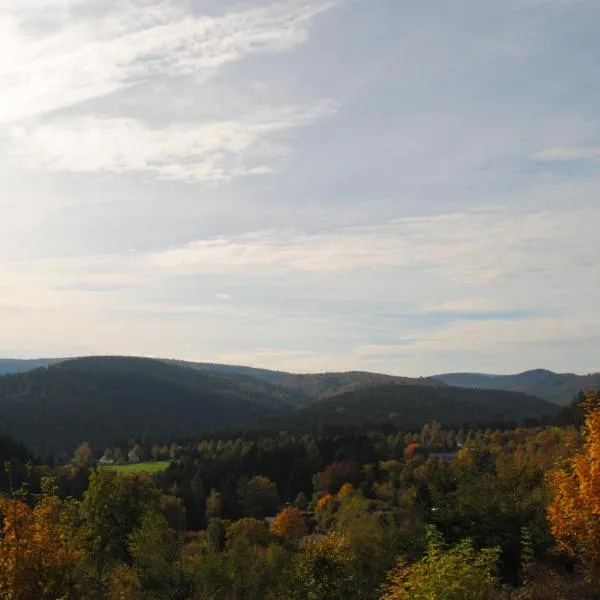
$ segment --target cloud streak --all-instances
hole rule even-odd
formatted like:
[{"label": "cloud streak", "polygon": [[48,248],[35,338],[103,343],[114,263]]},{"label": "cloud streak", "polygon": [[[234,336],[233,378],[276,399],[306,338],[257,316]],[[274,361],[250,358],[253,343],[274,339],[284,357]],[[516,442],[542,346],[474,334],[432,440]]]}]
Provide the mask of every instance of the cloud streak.
[{"label": "cloud streak", "polygon": [[111,174],[150,173],[162,179],[222,184],[238,176],[263,174],[271,172],[273,163],[290,152],[285,132],[307,125],[332,112],[334,108],[329,102],[307,108],[295,107],[257,111],[238,120],[231,120],[183,123],[165,127],[154,128],[134,119],[83,117],[55,120],[46,124],[37,124],[27,127],[14,127],[10,133],[15,146],[12,153],[31,168],[43,170],[73,173],[107,173]]},{"label": "cloud streak", "polygon": [[[441,277],[483,282],[525,275],[535,271],[547,273],[560,269],[588,266],[590,260],[587,240],[595,234],[595,223],[600,217],[600,209],[590,209],[585,211],[563,212],[545,212],[516,215],[502,213],[478,212],[437,215],[432,217],[399,219],[374,227],[343,228],[326,234],[308,235],[295,232],[257,232],[233,239],[217,238],[199,241],[152,255],[151,260],[163,269],[187,272],[212,272],[220,270],[270,269],[274,271],[303,271],[323,274],[372,268],[429,269],[437,271]],[[555,242],[570,239],[570,250],[567,254]]]},{"label": "cloud streak", "polygon": [[228,13],[221,17],[195,16],[174,3],[154,1],[147,3],[131,1],[119,4],[113,9],[75,20],[69,10],[59,11],[50,31],[40,30],[34,25],[41,12],[33,11],[28,3],[13,2],[7,16],[0,21],[0,86],[3,90],[3,100],[0,106],[0,122],[12,122],[35,117],[111,94],[142,81],[161,76],[175,77],[188,76],[208,77],[227,64],[252,54],[282,52],[305,41],[311,21],[317,15],[333,7],[335,3],[284,2]]}]

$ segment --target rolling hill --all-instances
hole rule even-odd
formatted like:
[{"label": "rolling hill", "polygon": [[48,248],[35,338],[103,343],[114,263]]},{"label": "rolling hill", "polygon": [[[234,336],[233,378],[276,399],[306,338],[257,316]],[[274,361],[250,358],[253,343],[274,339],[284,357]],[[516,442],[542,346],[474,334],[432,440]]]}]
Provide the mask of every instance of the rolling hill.
[{"label": "rolling hill", "polygon": [[293,393],[303,395],[314,401],[322,400],[355,391],[384,385],[440,387],[446,384],[429,378],[412,378],[365,372],[353,371],[351,372],[337,372],[317,374],[288,374],[277,380],[277,385]]},{"label": "rolling hill", "polygon": [[424,423],[434,420],[447,427],[478,426],[484,424],[523,423],[527,420],[556,415],[560,408],[553,403],[523,393],[500,390],[485,390],[450,387],[434,387],[419,385],[392,385],[388,384],[352,391],[326,399],[290,413],[282,414],[266,419],[264,423],[266,427],[274,427],[300,433],[327,429],[332,431],[352,428],[365,431],[371,428],[390,428],[408,431],[419,429]]},{"label": "rolling hill", "polygon": [[208,363],[199,363],[179,361],[172,361],[177,364],[196,369],[225,374],[246,375],[268,383],[288,392],[298,403],[303,404],[331,397],[351,391],[385,384],[404,385],[425,385],[437,387],[445,385],[443,382],[428,378],[414,378],[359,371],[318,373],[314,374],[297,374],[289,372],[267,370],[249,367]]},{"label": "rolling hill", "polygon": [[293,405],[290,397],[262,382],[246,377],[224,376],[185,368],[150,359],[99,357],[70,360],[29,372],[0,376],[0,434],[5,434],[23,443],[38,455],[69,453],[84,440],[88,440],[97,451],[122,440],[145,436],[158,440],[168,440],[226,426],[240,425]]},{"label": "rolling hill", "polygon": [[110,357],[83,357],[75,359],[0,360],[0,374],[28,372],[37,368],[65,362],[72,366],[94,365],[94,368],[125,370],[133,365],[137,371],[143,370],[147,375],[166,378],[175,382],[190,384],[195,381],[203,390],[208,380],[201,373],[221,376],[220,382],[224,385],[233,380],[236,388],[245,382],[248,388],[254,390],[262,389],[267,396],[275,394],[282,400],[299,404],[305,404],[351,391],[383,384],[442,386],[442,382],[426,378],[413,378],[358,371],[309,374],[301,374],[235,365],[186,361],[170,359],[148,359],[133,357],[108,356]]},{"label": "rolling hill", "polygon": [[[587,389],[600,389],[600,373],[581,375],[570,373],[556,373],[543,369],[536,369],[513,375],[497,375],[478,373],[448,373],[422,378],[413,378],[358,371],[308,374],[302,374],[236,365],[166,359],[147,359],[156,362],[236,379],[239,383],[244,376],[249,386],[254,389],[260,381],[267,386],[263,390],[269,395],[275,387],[280,395],[297,404],[304,404],[356,390],[385,384],[438,386],[445,385],[470,388],[503,390],[523,392],[562,405],[568,404],[579,391]],[[28,360],[0,359],[0,374],[24,372],[65,361],[65,359],[44,359]],[[115,357],[122,361],[127,357]]]},{"label": "rolling hill", "polygon": [[600,373],[584,375],[578,375],[571,373],[556,373],[542,369],[536,369],[512,375],[492,375],[476,373],[450,373],[432,376],[436,379],[448,385],[491,390],[506,390],[522,392],[545,399],[560,405],[567,405],[578,392],[587,389],[600,389]]},{"label": "rolling hill", "polygon": [[249,371],[220,369],[215,372],[202,366],[163,360],[127,357],[93,357],[66,360],[27,372],[0,376],[0,435],[7,435],[23,443],[38,456],[56,455],[69,456],[78,444],[87,439],[98,452],[121,441],[145,437],[156,442],[201,435],[205,432],[262,427],[287,429],[304,432],[329,426],[365,428],[387,426],[404,429],[417,429],[431,419],[450,426],[507,421],[517,421],[552,413],[558,408],[547,401],[521,393],[491,390],[455,388],[427,379],[412,379],[356,372],[302,375],[268,372],[271,382],[248,375]]}]

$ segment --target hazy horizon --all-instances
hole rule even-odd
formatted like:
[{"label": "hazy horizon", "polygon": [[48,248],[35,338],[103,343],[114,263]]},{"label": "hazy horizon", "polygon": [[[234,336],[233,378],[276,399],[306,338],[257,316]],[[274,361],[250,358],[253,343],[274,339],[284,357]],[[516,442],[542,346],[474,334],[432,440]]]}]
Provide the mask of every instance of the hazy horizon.
[{"label": "hazy horizon", "polygon": [[410,376],[456,372],[515,373],[535,368],[580,373],[599,371],[600,235],[600,83],[596,74],[600,39],[600,3],[584,0],[509,0],[503,3],[460,2],[402,3],[395,0],[195,0],[6,0],[0,19],[0,290],[0,356],[23,358],[94,355],[139,355],[244,365],[298,372],[362,370]]},{"label": "hazy horizon", "polygon": [[[210,364],[222,366],[247,367],[260,370],[287,372],[300,375],[305,374],[332,373],[336,370],[324,368],[318,371],[301,371],[293,368],[287,369],[274,369],[266,365],[241,363],[224,363],[198,359],[185,359],[174,356],[125,355],[120,354],[111,354],[107,355],[54,356],[16,357],[0,356],[0,361],[43,361],[47,360],[68,361],[82,358],[103,357],[135,358]],[[510,376],[538,370],[548,370],[560,375],[565,374],[583,376],[597,373],[599,371],[579,371],[561,370],[553,371],[540,366],[523,369],[519,369],[513,372],[489,372],[473,371],[466,369],[461,369],[451,372],[436,372],[408,375],[401,372],[368,371],[359,368],[350,370],[357,372],[370,372],[376,374],[416,378],[421,377],[425,378],[449,374],[469,374],[495,377]]]}]

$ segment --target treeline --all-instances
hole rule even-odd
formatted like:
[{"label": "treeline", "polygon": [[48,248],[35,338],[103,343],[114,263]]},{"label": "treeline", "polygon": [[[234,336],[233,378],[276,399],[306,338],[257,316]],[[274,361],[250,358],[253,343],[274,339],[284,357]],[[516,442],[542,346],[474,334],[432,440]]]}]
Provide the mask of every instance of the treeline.
[{"label": "treeline", "polygon": [[28,465],[18,487],[8,468],[8,492],[0,503],[0,597],[23,600],[66,599],[283,600],[485,600],[507,598],[526,600],[592,599],[598,596],[600,576],[600,526],[597,518],[600,481],[596,458],[600,455],[600,399],[592,393],[583,398],[584,427],[564,426],[507,429],[451,430],[433,422],[410,434],[373,431],[363,435],[325,436],[281,434],[253,439],[207,439],[175,447],[171,467],[154,475],[122,475],[108,468],[89,468],[81,464],[58,467]]}]

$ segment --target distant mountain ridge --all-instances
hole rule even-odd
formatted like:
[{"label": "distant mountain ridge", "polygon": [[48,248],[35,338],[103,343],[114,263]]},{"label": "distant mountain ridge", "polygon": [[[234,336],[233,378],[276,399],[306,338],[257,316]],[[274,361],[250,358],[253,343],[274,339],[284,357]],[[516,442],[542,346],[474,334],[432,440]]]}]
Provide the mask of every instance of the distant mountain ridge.
[{"label": "distant mountain ridge", "polygon": [[447,385],[491,390],[498,389],[522,392],[545,399],[560,405],[567,405],[579,391],[589,389],[600,390],[600,372],[586,375],[579,375],[572,373],[557,373],[543,369],[535,369],[512,375],[496,375],[477,373],[449,373],[432,376]]},{"label": "distant mountain ridge", "polygon": [[[600,373],[581,375],[570,373],[557,373],[544,369],[536,369],[510,375],[499,375],[471,372],[448,373],[420,378],[413,378],[359,371],[303,374],[237,365],[187,361],[172,359],[152,359],[165,363],[228,377],[244,377],[251,378],[256,386],[256,380],[277,388],[282,395],[288,395],[293,402],[303,404],[324,399],[348,392],[386,384],[439,386],[444,385],[484,389],[498,389],[523,392],[562,405],[567,405],[578,392],[587,389],[600,389]],[[73,359],[48,358],[30,360],[0,359],[0,374],[27,372],[36,368],[48,366]]]},{"label": "distant mountain ridge", "polygon": [[411,385],[428,385],[435,386],[446,385],[441,382],[428,378],[415,378],[361,371],[331,372],[304,374],[234,365],[180,361],[168,361],[184,366],[226,374],[247,375],[270,383],[294,392],[299,392],[314,400],[327,398],[342,393],[365,387],[386,384]]},{"label": "distant mountain ridge", "polygon": [[177,439],[197,438],[210,432],[238,431],[265,427],[274,434],[282,428],[300,432],[327,425],[361,428],[385,426],[411,431],[434,419],[446,424],[516,422],[552,414],[559,409],[547,401],[520,393],[450,387],[434,380],[406,378],[358,372],[309,375],[270,372],[262,373],[263,379],[249,375],[247,369],[222,367],[216,371],[202,365],[144,358],[108,356],[64,360],[29,371],[0,376],[0,433],[23,443],[39,457],[58,456],[68,458],[78,444],[87,439],[97,452],[121,442],[143,439],[164,443]]},{"label": "distant mountain ridge", "polygon": [[384,430],[388,428],[413,431],[430,421],[437,421],[444,427],[487,426],[499,427],[508,424],[525,423],[528,419],[552,418],[558,413],[559,407],[551,402],[519,392],[500,390],[486,390],[441,386],[383,384],[336,395],[312,404],[293,413],[280,413],[266,420],[273,427],[297,433],[330,431],[342,433],[346,429],[357,429],[364,432],[370,428]]}]

